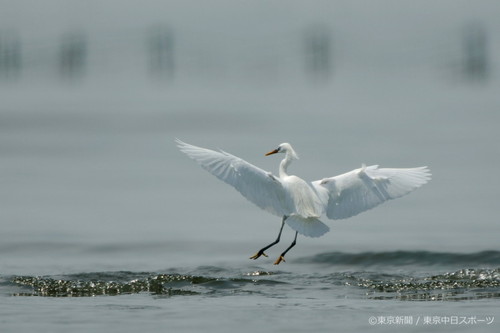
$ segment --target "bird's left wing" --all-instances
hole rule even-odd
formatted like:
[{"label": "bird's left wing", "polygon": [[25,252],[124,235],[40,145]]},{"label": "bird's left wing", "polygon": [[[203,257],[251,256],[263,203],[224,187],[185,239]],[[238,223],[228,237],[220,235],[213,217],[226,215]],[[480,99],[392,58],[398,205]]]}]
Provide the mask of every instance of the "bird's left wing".
[{"label": "bird's left wing", "polygon": [[379,168],[376,164],[351,171],[341,175],[312,182],[313,186],[317,192],[323,199],[326,204],[325,210],[328,218],[333,219],[342,219],[350,217],[372,208],[388,200],[398,198],[411,192],[426,183],[430,178],[430,172],[427,167],[407,168]]},{"label": "bird's left wing", "polygon": [[199,164],[206,170],[221,180],[232,186],[250,201],[262,209],[279,216],[285,215],[285,192],[281,182],[278,178],[267,172],[237,157],[223,151],[215,151],[191,145],[176,139],[177,147],[184,153]]}]

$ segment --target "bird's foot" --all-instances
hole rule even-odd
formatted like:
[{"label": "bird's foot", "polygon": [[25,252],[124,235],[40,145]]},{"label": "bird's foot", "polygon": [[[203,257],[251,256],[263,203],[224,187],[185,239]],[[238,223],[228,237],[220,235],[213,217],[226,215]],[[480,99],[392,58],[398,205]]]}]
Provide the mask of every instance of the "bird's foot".
[{"label": "bird's foot", "polygon": [[268,255],[264,253],[264,251],[263,250],[259,250],[257,253],[250,257],[250,259],[256,260],[258,258],[263,255],[263,256],[268,257]]},{"label": "bird's foot", "polygon": [[284,256],[282,255],[280,255],[278,259],[274,262],[274,265],[277,265],[281,263],[282,262],[286,262]]}]

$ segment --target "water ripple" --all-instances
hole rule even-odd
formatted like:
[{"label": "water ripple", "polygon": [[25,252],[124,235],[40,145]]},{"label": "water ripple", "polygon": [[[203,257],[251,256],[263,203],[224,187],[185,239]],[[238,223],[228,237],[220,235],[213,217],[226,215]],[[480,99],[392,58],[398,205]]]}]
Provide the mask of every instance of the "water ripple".
[{"label": "water ripple", "polygon": [[388,252],[372,252],[354,253],[332,252],[319,254],[309,257],[297,259],[296,261],[300,263],[314,263],[334,265],[350,265],[361,266],[386,265],[402,266],[407,265],[420,265],[424,266],[435,265],[457,265],[466,266],[491,265],[496,267],[500,266],[500,251],[484,251],[472,253],[453,253],[441,252],[419,251],[392,251]]},{"label": "water ripple", "polygon": [[463,269],[455,272],[433,275],[426,277],[398,276],[393,276],[387,275],[382,277],[377,274],[371,274],[374,276],[368,276],[364,273],[347,275],[345,284],[359,287],[367,290],[366,294],[368,298],[377,299],[420,300],[446,300],[453,301],[488,298],[500,298],[500,269],[489,270],[485,269]]},{"label": "water ripple", "polygon": [[[13,293],[14,296],[38,296],[61,297],[79,297],[105,295],[112,296],[145,292],[155,295],[162,295],[173,296],[180,295],[187,296],[191,295],[210,294],[216,292],[220,294],[225,290],[232,292],[255,286],[269,286],[286,283],[269,279],[240,277],[217,277],[182,274],[166,274],[119,272],[97,272],[76,274],[61,278],[34,276],[16,276],[11,279],[12,283],[21,288],[20,292]],[[254,272],[247,275],[251,277],[266,275],[266,272]]]},{"label": "water ripple", "polygon": [[[500,300],[500,268],[490,267],[498,264],[499,252],[493,251],[469,254],[460,254],[398,251],[392,252],[351,254],[345,253],[324,254],[293,261],[302,273],[256,269],[246,271],[216,266],[201,266],[187,273],[183,273],[173,270],[169,273],[120,271],[114,272],[86,272],[62,276],[21,276],[1,277],[0,286],[4,292],[16,296],[77,297],[84,297],[104,295],[109,296],[143,293],[161,297],[182,296],[193,296],[222,297],[230,295],[245,295],[252,294],[275,298],[281,298],[291,294],[303,293],[309,297],[339,297],[379,299],[432,301],[437,300],[456,301],[488,298]],[[461,268],[473,264],[478,268],[471,269]],[[338,265],[346,265],[349,269],[338,269]],[[311,262],[321,265],[310,266]],[[406,267],[411,264],[411,270]],[[391,270],[391,265],[397,267]]]}]

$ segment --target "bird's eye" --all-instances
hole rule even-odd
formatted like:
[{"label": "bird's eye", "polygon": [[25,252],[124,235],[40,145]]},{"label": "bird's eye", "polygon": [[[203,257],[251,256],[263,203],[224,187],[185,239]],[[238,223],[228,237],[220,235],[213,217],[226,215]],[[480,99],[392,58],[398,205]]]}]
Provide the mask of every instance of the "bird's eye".
[{"label": "bird's eye", "polygon": [[279,152],[281,151],[281,147],[279,147],[276,149],[278,153]]}]

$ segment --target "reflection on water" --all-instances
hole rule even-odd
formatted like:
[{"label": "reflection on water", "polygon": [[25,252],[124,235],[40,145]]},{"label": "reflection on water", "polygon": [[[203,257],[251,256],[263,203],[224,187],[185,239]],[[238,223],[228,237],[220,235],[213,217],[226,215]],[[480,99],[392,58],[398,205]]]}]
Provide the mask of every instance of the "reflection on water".
[{"label": "reflection on water", "polygon": [[[411,273],[409,266],[414,271],[427,271],[435,265],[448,266],[473,264],[474,258],[482,258],[481,262],[474,265],[498,266],[500,253],[495,251],[465,254],[399,252],[362,254],[338,253],[330,255],[327,261],[324,254],[296,261],[294,265],[302,264],[312,268],[316,263],[333,267],[343,267],[348,266],[350,270],[332,273],[311,268],[309,273],[291,274],[279,271],[266,271],[258,270],[247,272],[215,266],[202,266],[187,274],[176,273],[132,272],[107,272],[81,273],[58,277],[44,276],[15,276],[8,279],[12,282],[9,286],[14,296],[79,297],[105,295],[112,296],[145,292],[155,295],[176,296],[205,295],[212,297],[221,297],[238,294],[243,295],[256,293],[270,297],[276,297],[290,289],[311,289],[311,295],[316,290],[328,290],[338,297],[347,293],[353,298],[366,298],[380,300],[392,299],[414,301],[453,301],[488,298],[500,298],[500,268],[461,269],[450,272],[426,275]],[[362,268],[373,265],[386,268],[373,271]],[[394,267],[398,267],[398,273],[390,272]],[[457,259],[449,262],[445,259],[453,258]]]},{"label": "reflection on water", "polygon": [[[500,269],[493,270],[483,269],[463,269],[455,272],[423,277],[413,277],[409,275],[393,274],[384,274],[372,272],[356,272],[336,273],[323,276],[315,273],[291,277],[269,272],[249,273],[239,276],[230,277],[223,275],[230,272],[220,272],[218,276],[199,276],[175,274],[138,273],[130,272],[116,272],[77,274],[60,278],[25,276],[17,276],[10,279],[14,285],[10,287],[14,296],[82,297],[105,295],[112,296],[145,292],[155,295],[177,296],[206,295],[221,297],[238,294],[251,294],[256,293],[270,297],[276,297],[290,287],[282,286],[277,293],[275,286],[281,284],[304,288],[310,287],[305,282],[310,279],[316,281],[315,288],[335,289],[344,285],[354,289],[349,291],[343,290],[343,293],[348,292],[351,298],[365,298],[383,300],[455,301],[488,298],[500,298]],[[107,275],[109,279],[104,279],[103,275]]]}]

